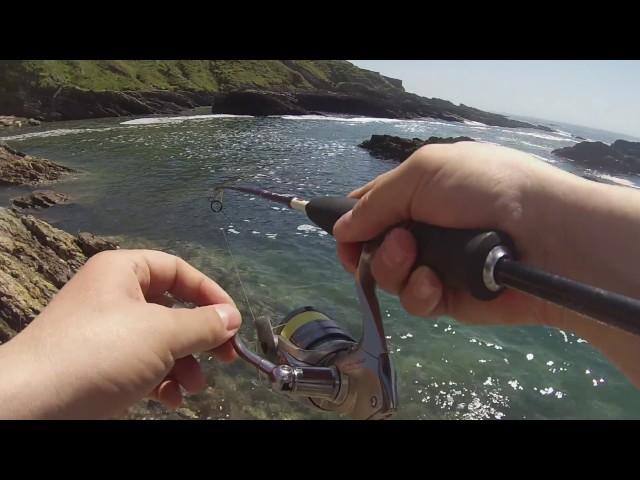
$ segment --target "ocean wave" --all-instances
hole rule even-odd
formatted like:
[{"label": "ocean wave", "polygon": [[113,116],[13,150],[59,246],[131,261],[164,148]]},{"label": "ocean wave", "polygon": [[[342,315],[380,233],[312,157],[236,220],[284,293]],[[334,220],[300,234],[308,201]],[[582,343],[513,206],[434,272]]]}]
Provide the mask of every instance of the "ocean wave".
[{"label": "ocean wave", "polygon": [[254,118],[249,115],[216,114],[209,114],[207,115],[177,116],[178,117],[147,117],[130,120],[119,123],[122,125],[144,125],[155,124],[178,123],[189,120],[202,120],[216,118]]},{"label": "ocean wave", "polygon": [[464,120],[463,124],[470,126],[483,127],[487,127],[489,126],[485,124],[480,122],[468,120]]},{"label": "ocean wave", "polygon": [[371,117],[340,117],[334,116],[312,115],[283,115],[281,116],[274,116],[272,117],[290,120],[313,120],[336,121],[351,123],[370,123],[372,122],[387,123],[408,122],[417,120],[398,119]]},{"label": "ocean wave", "polygon": [[533,147],[547,150],[548,148],[547,146],[539,145],[524,141],[521,141],[520,144],[529,146]]},{"label": "ocean wave", "polygon": [[627,179],[622,178],[602,173],[591,172],[592,175],[621,185],[630,187],[634,187],[638,188],[638,186],[633,182]]},{"label": "ocean wave", "polygon": [[515,130],[508,130],[502,129],[501,131],[506,133],[510,133],[520,135],[529,136],[542,139],[556,141],[577,143],[577,140],[570,138],[564,138],[540,133],[530,132],[526,132]]},{"label": "ocean wave", "polygon": [[30,138],[53,137],[75,134],[79,134],[93,132],[100,132],[112,130],[120,127],[106,127],[104,128],[88,128],[66,129],[58,129],[14,135],[10,136],[0,137],[0,140],[21,140]]}]

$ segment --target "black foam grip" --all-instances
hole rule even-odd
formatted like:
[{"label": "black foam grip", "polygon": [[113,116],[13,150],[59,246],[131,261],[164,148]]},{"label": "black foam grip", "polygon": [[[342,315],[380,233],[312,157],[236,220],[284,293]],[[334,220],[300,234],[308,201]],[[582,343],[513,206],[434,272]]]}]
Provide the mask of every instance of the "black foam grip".
[{"label": "black foam grip", "polygon": [[420,265],[428,266],[437,273],[444,285],[466,291],[479,300],[490,300],[498,296],[500,292],[494,292],[486,287],[483,277],[483,271],[487,257],[492,249],[497,246],[503,246],[514,256],[514,245],[507,235],[499,231],[488,231],[484,230],[443,228],[420,223],[413,223],[407,228],[414,234],[418,248],[417,258],[414,268]]},{"label": "black foam grip", "polygon": [[[496,246],[504,246],[513,256],[515,252],[514,246],[510,238],[502,232],[494,230],[462,229],[445,228],[415,222],[406,226],[416,237],[418,253],[414,269],[421,265],[428,266],[435,271],[446,286],[465,290],[479,300],[491,300],[501,292],[494,292],[485,286],[483,278],[483,269],[489,252]],[[310,200],[306,207],[306,213],[313,222],[327,232],[333,235],[333,227],[336,221],[357,203],[356,199],[344,197],[319,197]]]},{"label": "black foam grip", "polygon": [[341,216],[353,208],[357,202],[357,199],[346,197],[339,197],[327,196],[325,197],[319,197],[311,199],[305,207],[305,211],[308,217],[318,226],[333,236],[333,229],[334,225]]}]

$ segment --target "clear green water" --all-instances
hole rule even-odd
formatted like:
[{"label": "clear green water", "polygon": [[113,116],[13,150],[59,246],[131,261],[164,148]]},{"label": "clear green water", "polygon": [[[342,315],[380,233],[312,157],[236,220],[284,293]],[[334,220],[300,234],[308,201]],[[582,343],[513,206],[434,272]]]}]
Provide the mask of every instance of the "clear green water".
[{"label": "clear green water", "polygon": [[[202,117],[177,120],[159,119],[123,124],[126,119],[58,123],[35,129],[1,132],[0,139],[21,150],[46,157],[82,171],[78,175],[55,185],[54,189],[71,194],[76,203],[39,213],[43,218],[68,231],[84,230],[120,238],[125,247],[158,248],[181,256],[228,288],[245,314],[245,334],[251,338],[251,321],[219,229],[224,227],[255,313],[277,320],[294,308],[309,304],[327,312],[357,335],[360,322],[352,279],[338,265],[333,238],[303,226],[311,223],[301,215],[238,193],[225,195],[225,217],[211,213],[206,196],[214,184],[234,178],[279,191],[292,191],[307,197],[319,194],[343,194],[396,165],[392,162],[375,159],[356,145],[374,133],[416,137],[464,135],[529,151],[547,161],[560,162],[549,154],[552,149],[574,144],[569,135],[430,121],[385,121],[370,119],[350,119]],[[447,318],[425,320],[407,316],[394,298],[381,293],[381,305],[398,373],[401,404],[397,419],[479,419],[640,418],[640,393],[599,354],[571,333],[542,328],[474,328]],[[190,400],[189,407],[201,418],[334,418],[273,394],[258,380],[255,371],[240,361],[227,366],[202,358],[212,388]],[[602,132],[574,130],[570,132],[592,139],[607,140]],[[25,189],[4,187],[0,192],[2,203]],[[558,166],[574,171],[579,169],[561,161]],[[639,178],[622,179],[638,183]],[[159,409],[155,416],[167,415]]]}]

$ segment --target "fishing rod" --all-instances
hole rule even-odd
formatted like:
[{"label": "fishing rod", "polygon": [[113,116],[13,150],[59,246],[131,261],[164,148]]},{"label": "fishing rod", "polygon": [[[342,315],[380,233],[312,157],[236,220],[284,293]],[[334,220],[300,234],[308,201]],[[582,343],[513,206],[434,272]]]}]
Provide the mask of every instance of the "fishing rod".
[{"label": "fishing rod", "polygon": [[[255,324],[264,357],[250,350],[237,334],[233,339],[233,345],[239,356],[256,367],[270,379],[273,390],[306,401],[316,408],[348,415],[355,419],[384,419],[394,415],[398,405],[397,380],[387,345],[376,292],[376,284],[371,272],[371,259],[383,239],[382,235],[364,244],[355,274],[356,289],[362,315],[362,336],[358,341],[328,316],[312,307],[304,307],[288,314],[279,326],[280,333],[276,335],[268,320],[266,325]],[[507,288],[514,289],[577,312],[636,335],[640,335],[640,300],[588,285],[523,264],[515,256],[515,245],[508,235],[497,230],[445,228],[412,221],[404,226],[415,235],[418,252],[413,269],[423,265],[435,270],[445,286],[466,291],[480,301],[494,300]],[[305,213],[311,221],[331,235],[338,219],[356,205],[357,199],[335,196],[321,196],[307,200],[254,187],[227,184],[216,188],[209,205],[215,213],[223,210],[222,198],[224,190],[233,190],[254,195]]]},{"label": "fishing rod", "polygon": [[[526,293],[640,336],[640,300],[588,285],[520,263],[515,257],[515,247],[512,240],[505,233],[495,230],[445,228],[412,221],[407,227],[415,237],[418,250],[417,259],[413,268],[424,265],[434,270],[446,286],[465,290],[477,299],[485,301],[495,299],[506,287]],[[225,186],[223,188],[252,194],[305,213],[310,220],[329,234],[333,235],[333,227],[339,218],[355,206],[357,199],[334,196],[323,196],[305,200],[289,195],[279,194],[253,187]]]}]

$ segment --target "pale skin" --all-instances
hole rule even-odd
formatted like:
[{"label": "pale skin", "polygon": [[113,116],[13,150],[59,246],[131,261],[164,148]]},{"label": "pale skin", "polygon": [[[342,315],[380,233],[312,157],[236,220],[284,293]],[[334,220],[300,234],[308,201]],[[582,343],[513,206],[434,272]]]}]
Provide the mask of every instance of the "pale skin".
[{"label": "pale skin", "polygon": [[[464,322],[476,324],[543,325],[575,332],[599,349],[640,387],[640,342],[639,338],[511,290],[492,302],[479,302],[463,293],[445,288],[433,271],[423,266],[411,272],[416,252],[415,240],[407,230],[390,227],[410,219],[447,227],[501,229],[512,236],[522,262],[630,296],[640,297],[640,278],[635,267],[640,252],[640,192],[591,182],[543,163],[523,153],[493,145],[465,142],[452,145],[431,145],[418,150],[407,161],[350,194],[360,199],[353,211],[345,215],[334,227],[339,257],[348,271],[353,271],[363,242],[389,231],[373,261],[373,272],[380,287],[399,296],[408,313],[423,317],[446,314]],[[102,252],[89,261],[25,330],[0,348],[0,418],[112,418],[145,397],[156,398],[170,408],[179,407],[184,392],[195,393],[207,386],[194,353],[213,351],[215,357],[226,362],[236,357],[229,341],[240,326],[240,316],[231,297],[213,281],[182,260],[168,254],[145,250]],[[161,296],[167,291],[199,306],[192,309],[166,308]]]},{"label": "pale skin", "polygon": [[636,386],[640,386],[640,338],[518,292],[509,290],[492,302],[480,302],[463,292],[446,288],[432,270],[423,266],[411,271],[416,256],[416,245],[413,236],[406,229],[392,227],[404,221],[413,220],[446,227],[467,228],[496,228],[508,233],[516,244],[520,258],[524,263],[583,282],[640,299],[640,277],[635,266],[640,258],[640,192],[632,189],[601,184],[586,180],[539,161],[527,154],[503,147],[473,142],[462,142],[451,145],[431,145],[421,148],[402,164],[351,193],[352,197],[360,199],[354,209],[339,220],[334,229],[340,259],[347,270],[353,272],[360,252],[361,243],[389,230],[373,261],[372,270],[380,288],[398,295],[407,312],[417,316],[449,315],[463,322],[482,325],[542,325],[571,331],[590,342],[620,368]]},{"label": "pale skin", "polygon": [[[212,280],[182,260],[166,253],[144,250],[121,250],[101,253],[90,259],[26,329],[0,348],[0,418],[59,419],[97,419],[117,417],[136,402],[146,397],[156,398],[170,408],[179,407],[184,391],[195,394],[207,386],[194,353],[210,351],[222,361],[233,360],[235,353],[228,342],[241,324],[240,314],[228,294]],[[162,296],[166,292],[199,306],[195,308],[168,308]]]}]

